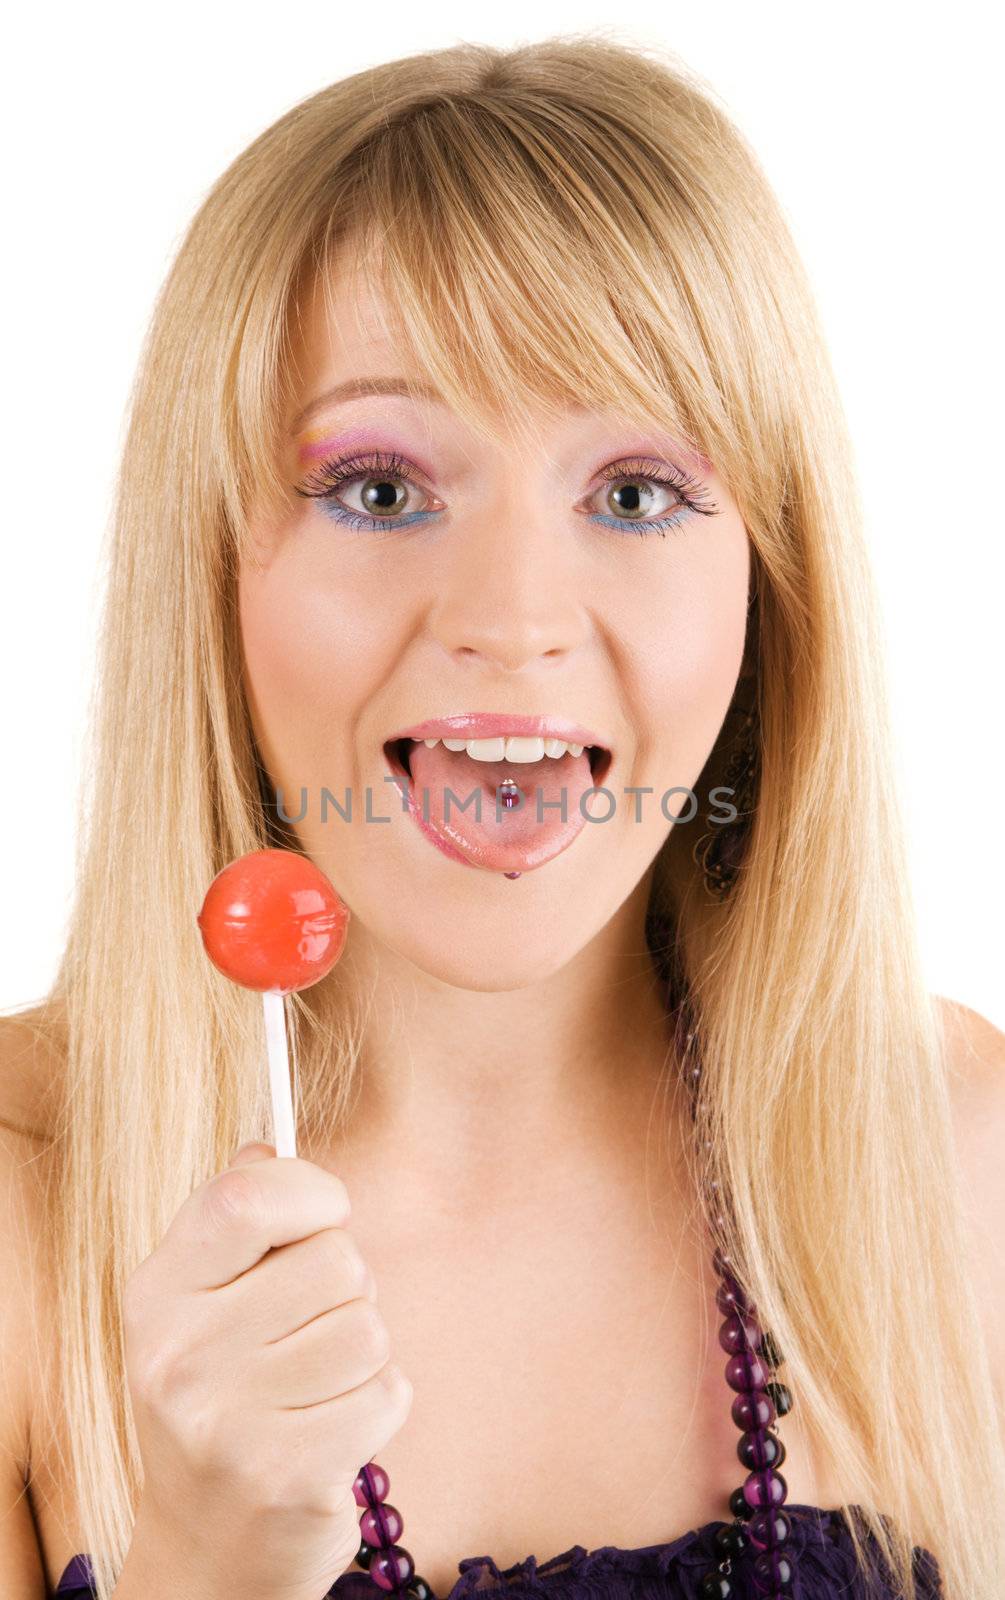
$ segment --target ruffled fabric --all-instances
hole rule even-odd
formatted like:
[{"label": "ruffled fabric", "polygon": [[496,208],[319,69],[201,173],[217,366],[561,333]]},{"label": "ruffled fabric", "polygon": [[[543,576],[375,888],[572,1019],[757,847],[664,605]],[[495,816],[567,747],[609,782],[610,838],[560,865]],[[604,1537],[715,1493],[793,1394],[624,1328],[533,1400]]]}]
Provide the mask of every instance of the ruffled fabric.
[{"label": "ruffled fabric", "polygon": [[[469,1557],[458,1562],[458,1577],[443,1600],[466,1600],[478,1593],[505,1585],[508,1600],[700,1600],[699,1587],[703,1575],[718,1562],[713,1536],[723,1524],[721,1518],[689,1531],[671,1541],[630,1551],[607,1545],[590,1551],[580,1544],[539,1564],[535,1556],[501,1569],[490,1555]],[[867,1582],[856,1563],[850,1530],[840,1511],[787,1503],[783,1508],[792,1525],[789,1546],[794,1555],[795,1575],[791,1588],[792,1600],[897,1600],[873,1536],[866,1539],[874,1564],[874,1580]],[[68,1565],[55,1591],[58,1600],[95,1600],[91,1569],[87,1556],[76,1556]],[[914,1561],[919,1600],[944,1600],[938,1567],[930,1552],[915,1546]],[[329,1590],[330,1600],[373,1600],[377,1588],[367,1573],[349,1569]],[[761,1600],[750,1579],[747,1555],[735,1562],[730,1576],[736,1600]]]}]

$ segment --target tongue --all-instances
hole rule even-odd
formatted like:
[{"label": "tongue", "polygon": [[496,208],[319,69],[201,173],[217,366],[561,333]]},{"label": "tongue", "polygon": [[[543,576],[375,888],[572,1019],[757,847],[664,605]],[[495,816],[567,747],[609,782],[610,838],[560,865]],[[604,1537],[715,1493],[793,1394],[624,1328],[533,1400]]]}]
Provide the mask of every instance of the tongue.
[{"label": "tongue", "polygon": [[[410,747],[410,805],[430,828],[474,865],[499,872],[522,872],[540,866],[568,848],[588,820],[580,805],[582,796],[594,786],[586,749],[579,757],[544,758],[534,763],[474,761],[465,751],[451,752],[440,742],[431,748],[420,742]],[[514,784],[520,797],[510,809],[504,804]]]}]

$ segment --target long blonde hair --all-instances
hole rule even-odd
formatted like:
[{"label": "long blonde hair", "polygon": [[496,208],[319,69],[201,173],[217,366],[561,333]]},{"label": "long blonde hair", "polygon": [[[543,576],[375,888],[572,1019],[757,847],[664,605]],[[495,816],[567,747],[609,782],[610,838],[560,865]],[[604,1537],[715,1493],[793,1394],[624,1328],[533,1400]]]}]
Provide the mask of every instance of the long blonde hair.
[{"label": "long blonde hair", "polygon": [[[857,1490],[846,1510],[862,1567],[870,1532],[909,1600],[915,1539],[937,1554],[948,1600],[994,1600],[1005,1568],[1005,1480],[988,1355],[968,1277],[941,1023],[921,978],[891,762],[879,633],[847,432],[815,310],[785,219],[753,155],[711,91],[673,57],[583,34],[506,49],[467,43],[366,69],[311,95],[258,137],[216,182],[189,228],[159,297],[136,381],[117,494],[76,896],[64,957],[42,1015],[67,1063],[53,1135],[60,1386],[80,1522],[106,1600],[129,1542],[142,1473],[123,1374],[122,1284],[192,1189],[225,1164],[241,1138],[268,1136],[256,997],[227,984],[205,961],[193,916],[214,873],[239,853],[273,841],[241,681],[234,579],[253,497],[284,494],[274,451],[293,376],[290,356],[300,291],[337,260],[379,272],[411,354],[476,430],[490,414],[521,427],[523,400],[594,405],[662,423],[714,461],[746,521],[757,571],[756,646],[760,767],[753,833],[737,886],[723,904],[703,895],[687,832],[673,829],[655,865],[652,907],[672,921],[699,1027],[703,1066],[694,1174],[731,1197],[723,1239],[785,1358],[795,1417],[822,1442],[841,1483]],[[365,1017],[332,982],[297,998],[296,1019],[302,1126],[332,1126],[350,1108]],[[725,761],[724,734],[707,770]]]}]

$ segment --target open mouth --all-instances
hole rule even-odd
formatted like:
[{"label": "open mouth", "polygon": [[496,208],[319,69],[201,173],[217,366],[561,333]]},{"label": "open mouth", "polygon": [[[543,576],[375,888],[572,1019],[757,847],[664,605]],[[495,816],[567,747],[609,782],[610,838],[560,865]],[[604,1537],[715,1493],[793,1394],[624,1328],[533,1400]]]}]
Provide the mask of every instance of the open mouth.
[{"label": "open mouth", "polygon": [[470,739],[447,736],[431,738],[397,737],[384,742],[383,749],[391,775],[401,780],[408,813],[425,838],[451,859],[514,878],[554,858],[570,846],[592,815],[587,800],[610,773],[614,753],[601,744],[582,744],[544,735],[503,735]]},{"label": "open mouth", "polygon": [[[412,779],[411,757],[416,745],[426,743],[406,738],[387,740],[383,746],[384,754],[393,771]],[[522,774],[528,783],[533,784],[535,771],[539,771],[548,763],[556,763],[564,760],[570,754],[568,744],[563,741],[547,741],[553,745],[559,742],[566,743],[566,751],[560,756],[547,754],[535,761],[513,761],[506,764],[508,774],[518,781]],[[600,745],[585,745],[582,749],[588,760],[591,779],[594,786],[600,786],[609,772],[613,757],[611,751]],[[496,761],[486,761],[486,768],[497,765]],[[462,741],[452,741],[458,744]]]}]

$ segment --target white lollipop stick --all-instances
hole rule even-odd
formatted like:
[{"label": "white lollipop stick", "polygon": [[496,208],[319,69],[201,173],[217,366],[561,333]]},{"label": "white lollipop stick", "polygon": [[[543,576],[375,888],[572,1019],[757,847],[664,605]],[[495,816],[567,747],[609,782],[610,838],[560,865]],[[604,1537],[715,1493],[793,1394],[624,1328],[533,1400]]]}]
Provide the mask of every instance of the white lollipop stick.
[{"label": "white lollipop stick", "polygon": [[295,1125],[293,1110],[290,1069],[286,1029],[284,996],[280,990],[262,991],[273,1120],[274,1143],[278,1157],[296,1157]]}]

